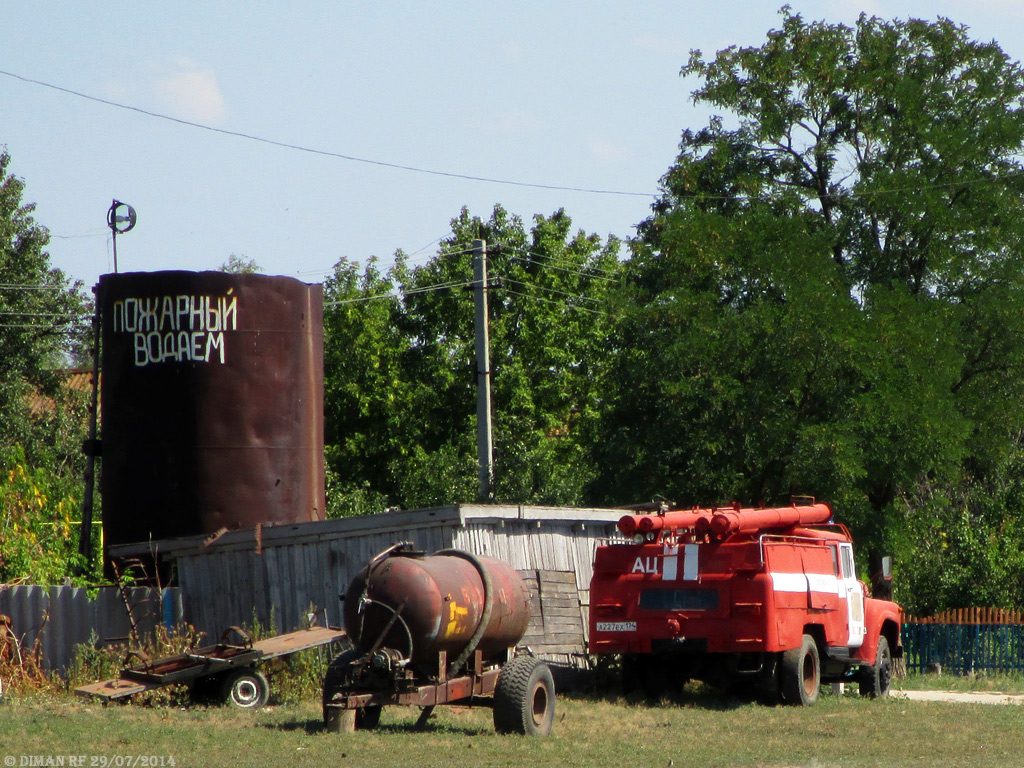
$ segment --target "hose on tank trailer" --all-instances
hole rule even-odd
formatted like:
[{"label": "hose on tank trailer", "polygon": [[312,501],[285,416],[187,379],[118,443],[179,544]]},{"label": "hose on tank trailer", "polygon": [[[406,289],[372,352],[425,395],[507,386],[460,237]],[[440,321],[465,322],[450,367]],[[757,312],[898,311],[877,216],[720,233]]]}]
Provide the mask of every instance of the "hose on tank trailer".
[{"label": "hose on tank trailer", "polygon": [[456,660],[449,665],[448,677],[454,677],[461,669],[478,646],[489,624],[493,608],[493,591],[490,576],[483,564],[477,557],[465,551],[453,549],[446,549],[436,552],[434,556],[447,556],[458,557],[468,561],[475,567],[481,577],[484,589],[484,608],[478,625],[468,644]]}]

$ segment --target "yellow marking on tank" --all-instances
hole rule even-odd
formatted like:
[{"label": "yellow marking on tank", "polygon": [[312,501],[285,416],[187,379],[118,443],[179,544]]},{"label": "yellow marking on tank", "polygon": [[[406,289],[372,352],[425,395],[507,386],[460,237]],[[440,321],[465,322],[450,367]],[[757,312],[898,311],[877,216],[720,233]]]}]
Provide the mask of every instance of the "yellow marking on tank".
[{"label": "yellow marking on tank", "polygon": [[468,615],[469,611],[469,607],[461,607],[453,600],[449,602],[449,621],[446,630],[446,636],[450,637],[456,634],[460,629],[460,619]]}]

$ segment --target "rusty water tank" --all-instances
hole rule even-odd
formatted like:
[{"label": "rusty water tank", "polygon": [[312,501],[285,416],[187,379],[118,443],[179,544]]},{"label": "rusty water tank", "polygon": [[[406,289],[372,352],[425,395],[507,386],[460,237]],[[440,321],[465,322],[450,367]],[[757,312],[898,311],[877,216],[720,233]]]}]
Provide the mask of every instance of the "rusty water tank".
[{"label": "rusty water tank", "polygon": [[[368,651],[375,645],[396,650],[415,664],[435,662],[439,651],[446,651],[450,661],[463,652],[480,630],[477,646],[488,660],[516,645],[525,633],[530,619],[530,593],[519,574],[509,565],[499,560],[447,549],[430,556],[410,551],[408,546],[398,545],[373,559],[355,576],[346,592],[344,604],[345,629],[360,651]],[[490,612],[486,617],[485,576],[490,590]]]},{"label": "rusty water tank", "polygon": [[273,524],[323,519],[325,504],[323,449],[323,288],[290,278],[208,272],[163,271],[101,275],[96,295],[101,315],[101,389],[103,526],[106,544],[128,543]]}]

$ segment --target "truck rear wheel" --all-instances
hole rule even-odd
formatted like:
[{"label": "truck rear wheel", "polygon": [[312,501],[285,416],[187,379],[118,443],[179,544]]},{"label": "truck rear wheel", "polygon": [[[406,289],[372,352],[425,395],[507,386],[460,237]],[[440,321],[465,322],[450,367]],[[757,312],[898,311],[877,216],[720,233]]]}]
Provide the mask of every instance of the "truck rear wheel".
[{"label": "truck rear wheel", "polygon": [[817,646],[812,636],[804,635],[800,647],[783,652],[782,657],[780,687],[784,700],[787,704],[809,706],[817,702],[820,690],[820,660]]},{"label": "truck rear wheel", "polygon": [[550,670],[546,664],[531,656],[517,656],[505,664],[500,671],[494,692],[493,717],[495,730],[499,733],[515,733],[524,735],[545,736],[550,733],[554,721],[555,698],[554,681]]},{"label": "truck rear wheel", "polygon": [[860,693],[871,698],[878,698],[887,696],[889,692],[892,670],[892,658],[887,638],[883,635],[879,637],[878,646],[876,654],[876,661],[874,665],[862,667],[860,681]]}]

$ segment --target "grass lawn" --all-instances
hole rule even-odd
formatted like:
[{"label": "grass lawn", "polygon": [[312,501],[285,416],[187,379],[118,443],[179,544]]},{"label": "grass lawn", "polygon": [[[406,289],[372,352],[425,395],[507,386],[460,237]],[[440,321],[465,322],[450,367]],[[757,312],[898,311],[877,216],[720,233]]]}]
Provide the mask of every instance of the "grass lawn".
[{"label": "grass lawn", "polygon": [[318,706],[312,703],[272,706],[257,712],[242,712],[224,707],[164,708],[88,703],[65,696],[37,696],[6,700],[0,707],[0,760],[6,766],[44,764],[47,758],[85,757],[84,765],[101,768],[130,765],[242,766],[456,766],[460,768],[574,766],[784,767],[801,766],[1020,766],[1024,752],[1024,707],[912,702],[895,699],[872,701],[853,695],[824,695],[813,708],[772,707],[733,701],[696,691],[677,703],[652,706],[619,698],[558,697],[553,735],[543,739],[495,735],[487,708],[439,707],[423,732],[412,727],[419,710],[386,709],[378,730],[342,735],[324,732]]}]

